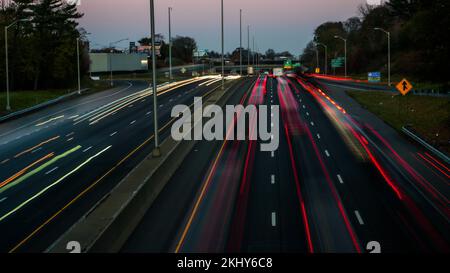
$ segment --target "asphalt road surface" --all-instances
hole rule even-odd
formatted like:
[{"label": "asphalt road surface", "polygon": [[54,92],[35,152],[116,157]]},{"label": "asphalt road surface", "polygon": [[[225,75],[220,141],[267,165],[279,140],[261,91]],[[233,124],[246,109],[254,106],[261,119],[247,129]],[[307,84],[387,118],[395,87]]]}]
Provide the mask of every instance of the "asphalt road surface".
[{"label": "asphalt road surface", "polygon": [[[395,139],[391,144],[368,123],[361,122],[361,116],[355,117],[330,96],[331,91],[314,80],[297,77],[281,77],[273,79],[261,76],[253,87],[244,84],[227,103],[232,104],[280,106],[280,146],[275,152],[260,152],[261,141],[199,141],[140,223],[121,252],[290,252],[314,253],[415,252],[449,252],[448,165],[424,151],[420,151],[434,166],[416,168],[406,152],[397,153],[397,146],[408,145],[405,139]],[[348,83],[356,89],[360,84]],[[326,85],[330,88],[344,83]]]},{"label": "asphalt road surface", "polygon": [[[95,205],[104,196],[153,149],[153,97],[146,83],[137,81],[123,82],[111,90],[65,102],[16,120],[0,124],[0,229],[3,235],[0,241],[0,252],[42,252]],[[219,85],[219,82],[203,79],[183,82],[163,87],[158,95],[159,126],[163,130],[161,134],[162,140],[168,136],[166,124],[172,119],[170,115],[172,107],[177,104],[193,104],[193,96],[201,96]]]}]

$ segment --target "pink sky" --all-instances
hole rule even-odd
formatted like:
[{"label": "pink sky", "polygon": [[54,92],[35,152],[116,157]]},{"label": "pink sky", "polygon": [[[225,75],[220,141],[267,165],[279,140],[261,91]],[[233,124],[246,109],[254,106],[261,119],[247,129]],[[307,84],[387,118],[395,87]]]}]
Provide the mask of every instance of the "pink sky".
[{"label": "pink sky", "polygon": [[[365,2],[365,0],[224,0],[225,10],[225,29],[226,51],[231,51],[239,46],[239,9],[243,9],[244,18],[243,23],[245,30],[247,24],[251,25],[252,33],[255,37],[261,52],[271,47],[277,51],[288,50],[298,55],[311,38],[314,28],[323,22],[344,20],[357,14],[357,6]],[[125,38],[135,41],[149,33],[149,0],[81,0],[80,11],[86,14],[80,22],[82,27],[92,34],[89,39],[94,43],[104,44]],[[168,6],[173,6],[173,35],[189,35],[197,40],[199,48],[219,51],[220,47],[220,0],[155,0],[156,14],[156,32],[161,33],[167,37],[168,27],[167,10]],[[247,41],[245,32],[244,33],[244,47]],[[120,45],[125,47],[127,42]]]}]

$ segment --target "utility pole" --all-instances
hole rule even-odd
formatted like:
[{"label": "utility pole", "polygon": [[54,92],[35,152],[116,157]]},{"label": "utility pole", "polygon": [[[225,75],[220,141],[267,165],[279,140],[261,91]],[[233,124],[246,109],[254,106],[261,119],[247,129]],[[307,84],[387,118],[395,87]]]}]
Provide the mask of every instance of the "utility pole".
[{"label": "utility pole", "polygon": [[168,8],[169,24],[169,80],[171,83],[172,79],[172,43],[171,26],[171,14],[172,8],[170,7]]},{"label": "utility pole", "polygon": [[152,154],[154,158],[155,157],[160,157],[161,153],[159,145],[158,119],[158,113],[157,92],[156,69],[156,61],[155,38],[155,27],[154,4],[154,0],[150,0],[150,11],[151,31],[151,35],[152,57],[152,69],[153,79],[152,83],[153,95],[154,128],[154,134],[155,146]]}]

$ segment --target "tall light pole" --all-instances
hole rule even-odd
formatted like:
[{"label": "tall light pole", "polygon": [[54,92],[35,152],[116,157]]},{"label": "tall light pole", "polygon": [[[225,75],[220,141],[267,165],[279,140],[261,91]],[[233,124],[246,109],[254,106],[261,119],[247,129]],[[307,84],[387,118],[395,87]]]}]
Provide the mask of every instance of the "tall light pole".
[{"label": "tall light pole", "polygon": [[345,77],[347,77],[347,39],[344,38],[340,36],[335,35],[337,36],[334,36],[335,39],[339,39],[343,41],[344,41],[345,49]]},{"label": "tall light pole", "polygon": [[6,110],[9,111],[11,110],[10,101],[10,94],[9,75],[9,66],[8,43],[8,29],[13,26],[19,22],[28,21],[28,19],[20,19],[22,20],[17,20],[7,26],[5,26],[5,53],[6,73],[6,83],[7,99]]},{"label": "tall light pole", "polygon": [[224,72],[225,72],[224,68],[225,64],[224,55],[224,7],[223,0],[221,0],[221,39],[222,61],[222,92],[224,89],[224,79],[225,81]]},{"label": "tall light pole", "polygon": [[243,74],[242,59],[243,61],[242,54],[242,9],[240,9],[240,73],[241,77]]},{"label": "tall light pole", "polygon": [[152,60],[152,72],[153,76],[152,83],[153,96],[154,128],[154,138],[155,142],[154,145],[154,149],[152,153],[153,157],[160,157],[161,153],[159,145],[158,119],[158,113],[157,92],[156,69],[156,60],[155,37],[155,25],[154,4],[154,0],[150,0],[150,12],[151,34]]},{"label": "tall light pole", "polygon": [[319,55],[317,46],[315,47],[316,57],[316,69],[319,68]]},{"label": "tall light pole", "polygon": [[77,63],[78,79],[78,93],[80,96],[81,92],[81,79],[80,62],[80,45],[79,47],[80,42],[80,38],[79,37],[76,39],[77,43]]},{"label": "tall light pole", "polygon": [[172,43],[171,26],[171,17],[172,7],[170,7],[168,8],[169,30],[169,80],[172,81]]},{"label": "tall light pole", "polygon": [[249,69],[250,65],[250,51],[251,53],[250,48],[250,27],[248,24],[247,28],[247,32],[248,36],[247,34],[248,38],[247,36],[248,48],[247,46],[248,53],[247,55],[248,59],[247,66]]},{"label": "tall light pole", "polygon": [[115,42],[113,42],[109,44],[110,50],[109,58],[110,76],[110,85],[113,86],[114,86],[113,79],[113,74],[112,59],[112,55],[114,51],[113,46],[114,45],[119,43],[125,41],[129,40],[129,38],[124,38],[126,39],[122,39]]},{"label": "tall light pole", "polygon": [[387,35],[388,39],[388,85],[391,86],[391,37],[390,32],[378,27],[373,29],[376,30],[384,32]]},{"label": "tall light pole", "polygon": [[324,61],[325,67],[325,74],[328,74],[328,56],[327,58],[328,51],[327,53],[328,49],[327,45],[326,45],[322,43],[319,42],[317,43],[316,44],[324,47],[325,51],[325,63]]}]

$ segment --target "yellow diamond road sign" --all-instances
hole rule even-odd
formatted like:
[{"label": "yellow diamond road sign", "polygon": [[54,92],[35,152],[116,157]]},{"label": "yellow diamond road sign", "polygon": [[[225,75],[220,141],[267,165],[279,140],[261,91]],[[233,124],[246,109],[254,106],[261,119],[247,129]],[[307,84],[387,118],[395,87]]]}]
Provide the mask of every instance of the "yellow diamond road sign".
[{"label": "yellow diamond road sign", "polygon": [[410,92],[412,90],[413,86],[405,79],[402,80],[402,81],[398,83],[396,87],[399,92],[404,96]]}]

